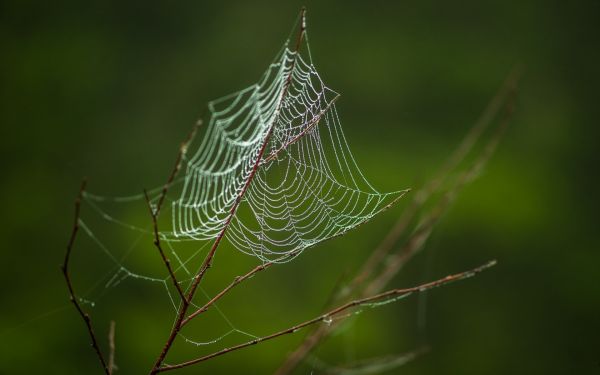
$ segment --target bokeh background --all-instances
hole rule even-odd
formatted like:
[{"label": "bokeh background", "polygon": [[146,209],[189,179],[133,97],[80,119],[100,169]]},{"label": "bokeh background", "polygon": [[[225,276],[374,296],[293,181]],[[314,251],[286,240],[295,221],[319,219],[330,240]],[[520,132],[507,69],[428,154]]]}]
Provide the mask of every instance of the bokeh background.
[{"label": "bokeh background", "polygon": [[[600,261],[598,233],[598,97],[600,56],[597,27],[599,2],[526,1],[477,2],[404,1],[170,2],[81,2],[3,1],[0,6],[0,104],[2,176],[0,182],[2,256],[0,320],[0,374],[101,374],[80,319],[69,305],[59,267],[72,221],[72,203],[82,176],[89,176],[90,190],[104,194],[132,194],[165,181],[180,141],[204,110],[206,102],[256,82],[289,33],[302,4],[308,7],[308,29],[313,60],[327,84],[343,94],[337,105],[353,153],[372,183],[383,190],[420,186],[439,167],[489,101],[515,63],[524,66],[515,116],[499,150],[478,180],[466,188],[438,226],[427,246],[391,285],[410,286],[498,258],[499,266],[472,279],[428,292],[424,311],[417,297],[366,312],[315,353],[317,359],[333,365],[379,355],[398,354],[428,344],[431,350],[416,360],[389,373],[415,374],[600,373]],[[292,263],[262,274],[222,304],[222,310],[236,327],[261,336],[318,314],[340,276],[357,268],[402,211],[402,204],[349,235],[311,250]],[[91,310],[103,345],[110,318],[117,319],[117,362],[121,373],[144,373],[162,345],[173,315],[162,293],[143,284],[129,283],[93,297],[97,303]],[[301,333],[217,359],[181,373],[271,373],[301,338]],[[82,240],[73,276],[83,284],[98,262],[98,250]],[[184,359],[246,339],[235,335],[208,347],[178,344],[175,357]],[[198,323],[192,338],[201,339],[220,332],[218,317],[208,327]],[[210,272],[227,274],[227,259],[236,264],[243,255],[232,253]],[[161,263],[150,243],[146,262]],[[320,373],[314,364],[307,363],[297,373]],[[229,277],[213,276],[214,290]]]}]

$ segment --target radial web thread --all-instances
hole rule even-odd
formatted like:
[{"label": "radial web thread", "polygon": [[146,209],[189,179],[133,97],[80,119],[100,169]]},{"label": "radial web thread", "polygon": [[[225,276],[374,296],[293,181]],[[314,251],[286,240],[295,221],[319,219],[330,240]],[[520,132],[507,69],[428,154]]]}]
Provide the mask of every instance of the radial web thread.
[{"label": "radial web thread", "polygon": [[209,103],[210,117],[207,132],[196,152],[188,161],[181,197],[172,203],[172,232],[162,234],[180,239],[209,240],[217,237],[228,219],[231,210],[251,175],[264,143],[268,141],[266,151],[259,162],[259,169],[242,198],[238,215],[234,216],[226,232],[226,239],[240,251],[254,256],[265,262],[283,262],[291,260],[305,249],[330,238],[340,235],[365,222],[399,198],[405,191],[380,193],[367,181],[354,160],[342,131],[335,105],[338,94],[325,85],[312,63],[307,63],[298,52],[291,51],[287,45],[256,84],[226,97]]}]

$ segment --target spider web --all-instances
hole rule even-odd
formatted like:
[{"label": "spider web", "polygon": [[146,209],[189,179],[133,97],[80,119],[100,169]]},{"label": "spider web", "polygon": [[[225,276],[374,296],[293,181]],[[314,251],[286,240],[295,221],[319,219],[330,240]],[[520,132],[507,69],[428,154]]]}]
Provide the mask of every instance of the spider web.
[{"label": "spider web", "polygon": [[[225,236],[240,252],[252,255],[264,262],[282,262],[291,260],[305,249],[330,238],[340,235],[370,219],[405,192],[380,193],[367,181],[354,160],[343,133],[335,106],[339,94],[326,86],[312,63],[307,63],[298,52],[290,50],[286,44],[283,50],[256,84],[229,96],[209,103],[210,118],[206,135],[194,155],[189,159],[182,192],[179,198],[172,204],[172,231],[162,235],[199,240],[208,240],[216,238],[228,221],[232,207],[240,197],[248,180],[252,178],[249,188],[241,198],[239,211],[247,214],[234,215]],[[260,155],[265,142],[267,153]],[[254,175],[255,164],[260,170]]]},{"label": "spider web", "polygon": [[[384,193],[379,192],[368,182],[355,161],[342,130],[335,103],[340,95],[325,85],[312,62],[306,37],[302,45],[308,52],[308,61],[297,51],[290,49],[288,41],[256,84],[209,103],[209,118],[203,137],[198,145],[190,144],[191,154],[183,154],[185,174],[173,182],[162,214],[170,212],[170,221],[160,221],[160,239],[176,263],[175,272],[181,285],[190,284],[202,254],[227,226],[224,240],[241,252],[263,262],[283,263],[292,260],[306,249],[326,240],[343,234],[369,220],[400,198],[407,190]],[[104,283],[105,288],[100,295],[128,279],[155,283],[164,287],[175,312],[179,309],[177,297],[164,270],[158,277],[155,272],[133,271],[130,266],[132,254],[141,247],[140,242],[152,243],[152,229],[146,216],[142,225],[122,218],[111,205],[131,205],[137,210],[145,203],[143,194],[120,197],[107,197],[85,192],[84,200],[102,220],[138,234],[132,244],[117,255],[82,218],[80,223],[83,230],[113,264],[112,269],[85,294],[82,302],[94,304],[87,296]],[[184,340],[195,345],[207,345],[217,342],[234,333],[257,337],[238,328],[215,304],[216,310],[228,327],[227,331],[211,339],[194,340],[182,335]],[[148,191],[153,205],[160,199],[162,186]],[[193,252],[182,251],[183,242],[192,244]],[[232,210],[239,202],[237,210],[229,222]],[[209,294],[201,287],[207,301]]]}]

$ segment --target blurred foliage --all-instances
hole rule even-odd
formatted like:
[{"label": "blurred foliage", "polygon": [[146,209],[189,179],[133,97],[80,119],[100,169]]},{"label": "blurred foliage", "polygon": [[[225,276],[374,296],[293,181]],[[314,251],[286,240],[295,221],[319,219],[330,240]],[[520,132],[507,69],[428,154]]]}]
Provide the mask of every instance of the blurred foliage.
[{"label": "blurred foliage", "polygon": [[[0,187],[2,258],[0,325],[0,374],[63,373],[101,373],[81,322],[69,304],[59,269],[72,219],[72,204],[81,176],[89,176],[90,189],[107,195],[135,193],[165,181],[178,145],[196,119],[204,113],[205,102],[255,82],[282,44],[301,5],[307,5],[310,44],[314,61],[328,85],[343,94],[337,106],[357,161],[376,186],[384,190],[419,186],[440,165],[480,113],[515,63],[525,65],[515,118],[498,152],[479,180],[466,189],[436,231],[426,250],[411,262],[393,286],[409,286],[498,258],[500,265],[474,279],[430,292],[425,300],[410,299],[361,314],[352,327],[332,339],[315,354],[333,365],[370,356],[408,352],[426,341],[433,350],[393,373],[420,374],[590,373],[600,368],[598,345],[600,322],[598,230],[598,98],[600,55],[597,30],[598,2],[519,1],[463,2],[304,1],[272,2],[49,2],[19,0],[0,3],[1,85],[2,177]],[[233,293],[220,307],[240,329],[263,335],[317,314],[340,275],[356,269],[401,212],[401,205],[345,237],[310,250],[293,263],[270,270]],[[93,311],[99,336],[105,337],[110,317],[117,320],[117,361],[123,374],[145,372],[165,339],[172,317],[165,302],[152,300],[153,291],[135,285],[112,292],[110,306],[121,305],[117,312],[100,303]],[[294,335],[214,360],[182,373],[269,373],[303,335]],[[234,266],[216,263],[210,282],[226,282],[242,262],[240,254],[230,254]],[[80,266],[94,269],[95,259],[84,254],[93,246],[80,241]],[[178,343],[176,358],[189,358],[205,349]],[[419,323],[418,310],[426,300],[425,328]],[[160,264],[155,251],[145,261]],[[212,332],[198,321],[198,330]]]}]

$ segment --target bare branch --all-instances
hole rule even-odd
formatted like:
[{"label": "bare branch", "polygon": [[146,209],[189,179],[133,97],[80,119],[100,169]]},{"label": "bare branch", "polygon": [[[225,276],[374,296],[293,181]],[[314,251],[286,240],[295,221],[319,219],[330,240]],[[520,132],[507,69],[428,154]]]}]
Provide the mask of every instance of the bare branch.
[{"label": "bare branch", "polygon": [[[276,123],[274,121],[269,127],[252,169],[241,191],[232,206],[229,214],[206,257],[192,281],[187,293],[186,299],[182,301],[175,323],[167,340],[150,373],[151,375],[158,373],[186,317],[187,311],[199,285],[207,271],[211,267],[214,256],[244,196],[259,168],[266,149]],[[276,112],[279,112],[290,87],[293,73],[295,67],[297,54],[292,61],[291,68],[279,99]],[[300,15],[301,21],[295,52],[298,52],[305,33],[305,8],[302,8]]]},{"label": "bare branch", "polygon": [[233,288],[245,280],[251,277],[257,273],[264,270],[268,268],[274,264],[272,261],[267,263],[263,264],[256,267],[244,275],[239,277],[234,278],[234,279],[229,285],[216,295],[204,305],[186,318],[182,321],[181,326],[185,326],[190,320],[202,313],[206,311]]},{"label": "bare branch", "polygon": [[172,184],[175,178],[179,172],[184,158],[187,152],[189,145],[194,138],[199,128],[202,124],[201,118],[192,129],[185,140],[181,143],[177,157],[175,162],[174,167],[167,181],[162,190],[157,204],[153,215],[158,217],[159,214],[167,194],[168,190]]},{"label": "bare branch", "polygon": [[[175,275],[171,265],[170,260],[166,256],[162,248],[158,227],[157,217],[158,211],[158,207],[154,209],[151,202],[146,190],[144,188],[144,194],[151,216],[153,224],[154,244],[158,250],[165,265],[167,269],[175,287],[181,299],[184,304],[188,302],[184,293]],[[166,189],[162,191],[166,194]]]},{"label": "bare branch", "polygon": [[111,319],[108,337],[109,347],[109,355],[108,368],[109,372],[111,375],[113,374],[116,367],[115,366],[115,321]]},{"label": "bare branch", "polygon": [[159,196],[158,201],[155,207],[152,206],[151,201],[145,189],[144,190],[144,195],[149,209],[153,224],[154,243],[157,248],[181,299],[184,304],[189,304],[178,281],[171,266],[170,260],[166,256],[161,245],[158,227],[158,217],[163,204],[169,189],[181,168],[182,163],[190,143],[194,138],[198,129],[202,124],[202,120],[199,120],[181,145],[178,152],[174,166],[167,181],[163,187]]},{"label": "bare branch", "polygon": [[405,210],[391,230],[365,263],[361,271],[350,285],[355,286],[360,285],[372,274],[376,266],[383,260],[399,239],[405,232],[421,207],[427,202],[432,195],[438,192],[450,173],[460,164],[471,151],[486,129],[490,126],[494,119],[502,109],[503,105],[512,94],[519,78],[520,72],[519,67],[515,67],[506,78],[501,86],[473,126],[469,130],[459,145],[432,179],[422,188],[414,194],[410,206]]},{"label": "bare branch", "polygon": [[325,365],[314,360],[310,362],[320,371],[326,374],[335,375],[360,375],[379,374],[404,365],[427,352],[430,349],[427,347],[422,347],[406,353],[366,359],[355,362],[333,367]]},{"label": "bare branch", "polygon": [[235,351],[289,334],[293,334],[303,328],[321,322],[329,322],[339,314],[353,308],[381,302],[389,301],[407,296],[414,293],[419,293],[456,281],[465,279],[473,276],[495,265],[497,261],[491,261],[487,263],[471,270],[447,276],[441,279],[427,283],[414,287],[402,289],[392,289],[382,293],[348,302],[314,318],[269,335],[257,338],[253,340],[212,353],[196,359],[178,364],[164,366],[158,369],[158,373],[183,368],[216,357]]},{"label": "bare branch", "polygon": [[109,369],[102,353],[100,349],[94,332],[89,314],[83,311],[75,292],[71,280],[68,266],[74,244],[80,225],[80,210],[82,197],[86,187],[87,181],[84,179],[81,184],[78,195],[75,201],[75,210],[74,221],[70,237],[68,242],[65,256],[63,264],[61,268],[69,291],[70,300],[85,323],[87,329],[91,340],[91,344],[95,351],[104,371],[107,375],[111,375]]},{"label": "bare branch", "polygon": [[298,141],[307,134],[311,130],[318,125],[323,115],[330,109],[340,96],[339,94],[330,101],[324,109],[320,111],[318,115],[313,118],[299,134],[278,149],[272,152],[266,157],[265,157],[261,163],[261,166],[277,158],[279,153]]},{"label": "bare branch", "polygon": [[423,220],[420,226],[399,253],[395,254],[389,258],[382,272],[365,289],[366,294],[374,293],[382,289],[400,270],[417,251],[422,248],[441,216],[446,212],[448,208],[455,200],[461,190],[469,183],[475,179],[494,153],[511,119],[514,112],[514,102],[516,91],[516,81],[512,80],[508,83],[504,108],[504,112],[499,124],[485,145],[483,150],[468,169],[460,173],[453,187],[445,193],[441,200],[430,210]]}]

